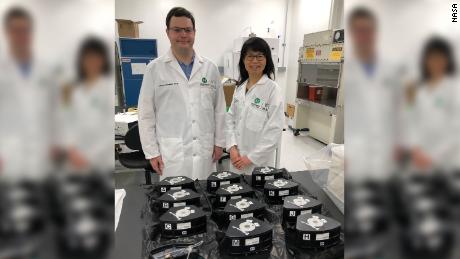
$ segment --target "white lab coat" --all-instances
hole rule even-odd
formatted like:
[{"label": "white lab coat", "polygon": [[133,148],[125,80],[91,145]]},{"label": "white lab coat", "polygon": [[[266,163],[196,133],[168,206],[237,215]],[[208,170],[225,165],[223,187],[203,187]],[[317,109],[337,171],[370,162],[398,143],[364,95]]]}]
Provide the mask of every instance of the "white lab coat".
[{"label": "white lab coat", "polygon": [[255,166],[274,166],[275,160],[275,151],[281,140],[282,133],[284,122],[284,109],[281,91],[276,82],[264,75],[246,94],[246,87],[247,81],[237,87],[234,93],[232,103],[226,117],[226,146],[228,151],[232,146],[237,145],[239,151],[241,156],[247,156],[253,163],[253,165],[241,171],[230,165],[231,170],[238,173],[251,174]]},{"label": "white lab coat", "polygon": [[9,179],[43,179],[50,168],[50,147],[55,129],[55,117],[54,112],[57,99],[56,90],[56,85],[54,82],[52,70],[45,64],[36,60],[32,61],[30,73],[28,77],[23,77],[16,62],[10,57],[8,57],[0,62],[0,155],[2,175]]},{"label": "white lab coat", "polygon": [[399,104],[399,87],[400,83],[397,71],[394,66],[391,66],[382,61],[377,62],[373,76],[369,77],[365,72],[360,62],[351,56],[345,62],[343,74],[343,83],[345,87],[345,141],[347,148],[346,156],[347,164],[347,177],[360,179],[364,178],[383,179],[388,177],[394,168],[394,159],[395,141],[397,134],[397,123]]},{"label": "white lab coat", "polygon": [[67,148],[76,148],[89,164],[87,169],[108,171],[114,169],[114,149],[113,145],[114,141],[113,134],[114,129],[113,114],[114,105],[113,101],[114,89],[114,84],[113,79],[105,77],[100,77],[90,88],[83,82],[73,86],[69,106],[63,108],[62,128],[64,128],[64,132],[62,141]]},{"label": "white lab coat", "polygon": [[451,169],[454,166],[458,166],[459,141],[460,99],[459,81],[453,78],[445,78],[434,88],[430,88],[427,84],[423,84],[418,87],[413,108],[410,132],[408,135],[408,140],[411,147],[417,147],[422,149],[433,161],[435,167]]},{"label": "white lab coat", "polygon": [[224,147],[225,143],[224,127],[225,123],[225,100],[219,72],[217,66],[208,59],[196,54],[190,79],[188,80],[179,65],[171,50],[168,53],[151,62],[145,72],[138,103],[139,113],[139,128],[141,143],[147,160],[161,155],[164,163],[163,177],[184,175],[196,179],[206,179],[211,172],[215,171],[215,164],[212,160],[213,149],[214,145]]}]

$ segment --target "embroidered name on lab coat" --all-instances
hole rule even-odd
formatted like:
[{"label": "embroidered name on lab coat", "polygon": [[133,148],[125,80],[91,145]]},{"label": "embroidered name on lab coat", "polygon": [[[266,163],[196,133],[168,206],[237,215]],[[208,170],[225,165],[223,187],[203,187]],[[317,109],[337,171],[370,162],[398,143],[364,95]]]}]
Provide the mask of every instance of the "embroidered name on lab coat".
[{"label": "embroidered name on lab coat", "polygon": [[256,108],[264,111],[268,111],[270,104],[267,103],[263,100],[257,97],[256,97],[251,104],[251,106],[255,107]]},{"label": "embroidered name on lab coat", "polygon": [[159,87],[170,86],[175,86],[180,84],[176,82],[172,82],[174,83],[170,83],[160,84]]},{"label": "embroidered name on lab coat", "polygon": [[204,75],[201,80],[200,86],[202,87],[213,88],[211,89],[216,89],[216,81],[214,80],[208,80]]}]

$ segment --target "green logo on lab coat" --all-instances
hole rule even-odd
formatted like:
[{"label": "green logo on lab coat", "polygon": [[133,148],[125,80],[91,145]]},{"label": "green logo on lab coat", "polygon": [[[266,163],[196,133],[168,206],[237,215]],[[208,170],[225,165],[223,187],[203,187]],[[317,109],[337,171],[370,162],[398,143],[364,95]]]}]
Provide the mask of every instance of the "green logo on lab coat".
[{"label": "green logo on lab coat", "polygon": [[204,76],[202,79],[202,83],[205,83],[203,84],[207,83],[207,80]]},{"label": "green logo on lab coat", "polygon": [[256,103],[254,104],[259,104],[260,103],[260,99],[259,98],[255,98],[254,102]]}]

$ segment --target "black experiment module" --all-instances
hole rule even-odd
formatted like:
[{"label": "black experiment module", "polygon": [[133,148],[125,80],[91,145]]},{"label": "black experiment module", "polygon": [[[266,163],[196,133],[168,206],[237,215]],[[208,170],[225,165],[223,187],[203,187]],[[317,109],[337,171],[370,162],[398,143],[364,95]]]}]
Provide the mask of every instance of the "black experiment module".
[{"label": "black experiment module", "polygon": [[283,170],[282,169],[278,169],[271,167],[257,167],[253,170],[252,175],[252,186],[255,187],[262,187],[264,186],[266,181],[270,180],[274,180],[280,178],[282,178],[283,174]]},{"label": "black experiment module", "polygon": [[216,196],[215,207],[220,208],[224,208],[229,200],[234,199],[238,199],[244,197],[251,197],[255,194],[254,193],[253,189],[249,186],[245,184],[239,183],[241,184],[232,184],[223,186],[219,188],[216,192]]},{"label": "black experiment module", "polygon": [[167,177],[160,181],[157,186],[157,190],[161,193],[165,193],[170,190],[174,190],[189,189],[195,190],[194,180],[184,176],[177,176],[175,177]]},{"label": "black experiment module", "polygon": [[276,180],[270,180],[265,182],[264,189],[264,193],[266,201],[270,204],[283,204],[283,199],[285,196],[296,195],[298,194],[298,183],[289,180],[283,179],[278,179]]},{"label": "black experiment module", "polygon": [[240,183],[241,179],[240,175],[237,174],[229,171],[225,171],[221,172],[215,172],[210,175],[207,179],[207,188],[208,192],[214,193],[220,186],[236,183]]},{"label": "black experiment module", "polygon": [[159,204],[160,212],[163,213],[167,211],[167,210],[171,208],[184,206],[193,205],[200,206],[200,195],[194,191],[190,189],[183,189],[179,190],[170,190],[165,193],[156,200]]},{"label": "black experiment module", "polygon": [[168,238],[172,239],[181,237],[190,236],[206,232],[207,218],[205,213],[199,208],[193,205],[190,206],[178,207],[170,209],[160,217],[161,231],[161,238]]},{"label": "black experiment module", "polygon": [[284,198],[283,211],[283,223],[296,224],[297,216],[306,214],[321,213],[322,203],[317,200],[305,195],[297,195],[295,196],[289,196]]}]

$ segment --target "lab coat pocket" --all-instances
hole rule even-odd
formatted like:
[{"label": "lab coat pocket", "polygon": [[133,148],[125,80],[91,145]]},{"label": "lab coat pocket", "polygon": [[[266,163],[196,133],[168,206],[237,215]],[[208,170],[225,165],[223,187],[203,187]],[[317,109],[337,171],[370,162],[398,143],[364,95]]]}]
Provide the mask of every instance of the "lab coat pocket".
[{"label": "lab coat pocket", "polygon": [[214,148],[214,134],[203,134],[201,143],[202,147],[203,157],[206,159],[211,159],[213,154]]},{"label": "lab coat pocket", "polygon": [[261,131],[264,125],[265,120],[267,115],[265,111],[259,110],[252,107],[248,109],[248,112],[246,120],[246,126],[249,130],[257,132]]},{"label": "lab coat pocket", "polygon": [[165,164],[172,163],[178,163],[183,161],[184,159],[183,143],[182,138],[161,138],[160,141],[160,150],[162,157],[163,160]]},{"label": "lab coat pocket", "polygon": [[204,110],[213,110],[214,104],[213,106],[214,95],[215,91],[214,90],[202,87],[201,90],[201,105]]}]

